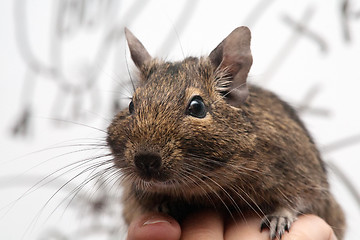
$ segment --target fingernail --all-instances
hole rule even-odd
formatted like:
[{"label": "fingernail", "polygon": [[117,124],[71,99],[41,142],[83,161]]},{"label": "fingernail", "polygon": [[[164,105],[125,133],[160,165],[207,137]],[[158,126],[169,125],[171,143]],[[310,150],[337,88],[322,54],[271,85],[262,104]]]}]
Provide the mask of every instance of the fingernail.
[{"label": "fingernail", "polygon": [[160,219],[155,217],[153,217],[149,219],[143,223],[143,226],[155,224],[162,223],[166,223],[170,224],[170,222],[164,219]]}]

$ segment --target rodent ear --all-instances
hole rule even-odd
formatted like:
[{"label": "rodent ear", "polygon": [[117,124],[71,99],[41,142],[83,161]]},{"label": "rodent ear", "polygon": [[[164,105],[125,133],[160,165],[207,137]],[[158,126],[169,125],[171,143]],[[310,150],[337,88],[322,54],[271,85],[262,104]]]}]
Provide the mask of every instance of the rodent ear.
[{"label": "rodent ear", "polygon": [[[229,34],[210,54],[209,58],[216,72],[226,77],[223,78],[227,83],[220,83],[221,86],[227,86],[225,90],[221,89],[229,104],[230,104],[236,107],[240,106],[247,98],[249,94],[246,82],[249,70],[252,64],[252,57],[250,48],[251,32],[247,27],[238,27]],[[230,74],[230,83],[228,77]]]},{"label": "rodent ear", "polygon": [[125,28],[125,34],[128,44],[130,51],[131,57],[136,66],[140,69],[146,64],[150,62],[152,58],[143,45],[133,34],[129,29]]}]

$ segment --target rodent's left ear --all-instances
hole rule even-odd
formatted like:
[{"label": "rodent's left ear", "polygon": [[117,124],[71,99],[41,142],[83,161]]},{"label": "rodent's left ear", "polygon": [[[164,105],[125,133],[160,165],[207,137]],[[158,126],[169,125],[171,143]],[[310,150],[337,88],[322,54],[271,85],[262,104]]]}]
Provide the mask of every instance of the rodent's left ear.
[{"label": "rodent's left ear", "polygon": [[[225,91],[224,95],[228,103],[236,107],[240,106],[247,98],[249,93],[246,83],[248,73],[252,64],[252,56],[250,48],[251,32],[247,27],[238,27],[229,34],[210,54],[209,58],[215,70],[222,73],[225,76],[230,76],[230,84],[223,84],[228,86]],[[227,77],[225,81],[229,81]]]},{"label": "rodent's left ear", "polygon": [[125,34],[128,44],[130,51],[131,57],[137,67],[140,69],[145,65],[150,62],[152,58],[141,42],[135,37],[129,29],[125,28]]}]

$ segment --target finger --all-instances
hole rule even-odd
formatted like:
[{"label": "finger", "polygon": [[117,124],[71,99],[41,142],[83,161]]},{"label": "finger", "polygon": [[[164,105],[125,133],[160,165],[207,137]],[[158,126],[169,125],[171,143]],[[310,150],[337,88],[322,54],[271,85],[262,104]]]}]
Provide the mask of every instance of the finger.
[{"label": "finger", "polygon": [[[335,240],[337,239],[333,231],[329,225],[323,220],[321,218],[314,215],[305,215],[298,218],[292,225],[289,232],[285,232],[281,240],[310,240],[314,239],[321,240]],[[237,240],[241,239],[254,240],[269,240],[269,231],[267,230],[260,231],[260,224],[261,220],[256,217],[250,217],[245,220],[235,222],[229,222],[225,227],[225,232],[224,236],[225,240]]]},{"label": "finger", "polygon": [[224,226],[223,220],[222,216],[214,211],[210,211],[206,210],[201,212],[195,213],[188,216],[184,221],[181,227],[182,229],[181,239],[184,240],[223,240]]},{"label": "finger", "polygon": [[225,228],[224,239],[227,240],[239,240],[243,239],[250,240],[269,240],[269,232],[265,230],[264,231],[260,231],[261,219],[257,217],[248,217],[245,219],[240,219],[235,222],[231,220],[227,224],[226,222]]},{"label": "finger", "polygon": [[143,240],[147,239],[156,240],[180,240],[181,231],[180,226],[176,220],[169,216],[161,213],[148,213],[134,220],[130,225],[128,229],[128,233],[127,240]]},{"label": "finger", "polygon": [[317,216],[313,215],[303,215],[296,220],[291,227],[290,232],[285,234],[283,240],[309,240],[313,239],[322,240],[335,240],[337,239],[332,229],[324,220]]}]

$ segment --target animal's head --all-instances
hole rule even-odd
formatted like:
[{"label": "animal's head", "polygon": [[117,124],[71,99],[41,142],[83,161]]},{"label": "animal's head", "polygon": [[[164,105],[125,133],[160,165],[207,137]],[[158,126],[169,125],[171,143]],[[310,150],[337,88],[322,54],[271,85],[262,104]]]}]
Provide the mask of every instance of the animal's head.
[{"label": "animal's head", "polygon": [[189,57],[180,62],[165,62],[157,59],[153,59],[141,43],[129,30],[125,30],[131,56],[139,71],[138,82],[128,109],[121,111],[114,119],[108,130],[108,142],[113,154],[115,165],[122,170],[125,181],[130,181],[136,189],[141,191],[188,195],[189,192],[194,193],[199,190],[205,191],[209,187],[218,188],[219,176],[223,176],[224,169],[230,166],[234,160],[234,156],[246,156],[251,150],[248,141],[251,125],[241,107],[248,97],[248,90],[246,84],[247,76],[252,63],[252,58],[250,48],[250,31],[245,26],[236,29],[217,46],[208,57],[200,58]]}]

